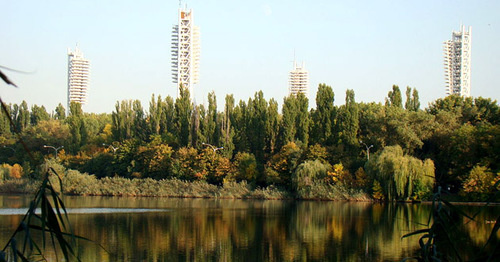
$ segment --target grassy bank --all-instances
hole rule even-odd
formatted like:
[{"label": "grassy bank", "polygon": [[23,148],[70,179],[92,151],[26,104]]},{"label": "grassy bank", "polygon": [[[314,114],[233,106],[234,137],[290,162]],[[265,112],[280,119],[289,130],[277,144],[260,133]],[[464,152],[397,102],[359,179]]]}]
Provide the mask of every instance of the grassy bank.
[{"label": "grassy bank", "polygon": [[[188,182],[177,179],[170,179],[156,180],[148,178],[144,179],[135,178],[133,179],[117,177],[97,179],[92,175],[82,174],[77,171],[69,170],[61,180],[64,193],[74,195],[117,196],[173,197],[190,198],[223,198],[246,199],[303,199],[326,200],[340,200],[367,201],[371,198],[365,193],[358,190],[349,190],[341,186],[325,184],[314,184],[293,193],[273,186],[269,186],[265,188],[254,187],[244,181],[240,182],[226,182],[223,186],[218,186],[201,181]],[[39,181],[30,179],[12,179],[8,180],[0,181],[0,192],[5,193],[34,193],[39,184]],[[55,184],[59,183],[57,178],[53,177],[51,181]]]}]

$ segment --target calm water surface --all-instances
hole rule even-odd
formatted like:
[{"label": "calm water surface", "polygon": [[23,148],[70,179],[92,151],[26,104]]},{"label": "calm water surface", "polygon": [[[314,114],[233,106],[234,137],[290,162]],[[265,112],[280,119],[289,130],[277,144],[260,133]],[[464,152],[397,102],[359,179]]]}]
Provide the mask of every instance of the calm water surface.
[{"label": "calm water surface", "polygon": [[[93,240],[103,246],[106,251],[92,243],[81,242],[79,251],[84,261],[397,261],[413,255],[418,245],[418,237],[400,239],[403,234],[423,228],[428,218],[431,206],[423,204],[391,204],[332,202],[195,199],[95,197],[68,197],[64,198],[75,233]],[[31,197],[21,196],[0,195],[0,246],[4,246],[26,211]],[[492,222],[500,211],[499,207],[493,207],[481,214],[476,221],[465,224],[471,234],[473,243],[467,243],[467,246],[479,246],[485,241],[493,226]],[[474,212],[479,207],[466,207],[467,211]]]}]

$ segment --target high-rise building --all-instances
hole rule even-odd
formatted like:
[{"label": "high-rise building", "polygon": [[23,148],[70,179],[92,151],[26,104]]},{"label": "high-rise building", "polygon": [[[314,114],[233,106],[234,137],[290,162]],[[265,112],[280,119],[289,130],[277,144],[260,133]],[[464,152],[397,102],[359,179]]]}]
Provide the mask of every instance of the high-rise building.
[{"label": "high-rise building", "polygon": [[295,95],[299,93],[303,93],[307,96],[308,95],[309,81],[308,72],[305,68],[305,63],[303,62],[301,66],[296,63],[298,62],[294,61],[294,68],[291,72],[290,70],[289,79],[289,94],[291,95]]},{"label": "high-rise building", "polygon": [[189,90],[192,98],[193,96],[193,85],[198,83],[199,77],[199,61],[200,55],[199,32],[199,28],[194,25],[194,15],[191,9],[180,8],[178,15],[178,24],[173,26],[172,31],[172,77],[173,81],[176,85],[176,89],[178,90],[180,85]]},{"label": "high-rise building", "polygon": [[89,60],[85,59],[82,52],[79,49],[77,45],[74,52],[68,48],[68,106],[67,110],[69,111],[69,107],[72,101],[84,105],[87,101],[87,96],[89,85],[90,68],[90,64]]},{"label": "high-rise building", "polygon": [[444,42],[444,58],[445,74],[446,92],[448,95],[453,94],[469,97],[471,89],[470,83],[471,77],[471,27],[469,27],[467,32],[465,26],[462,26],[459,32],[453,31],[452,34],[452,39]]}]

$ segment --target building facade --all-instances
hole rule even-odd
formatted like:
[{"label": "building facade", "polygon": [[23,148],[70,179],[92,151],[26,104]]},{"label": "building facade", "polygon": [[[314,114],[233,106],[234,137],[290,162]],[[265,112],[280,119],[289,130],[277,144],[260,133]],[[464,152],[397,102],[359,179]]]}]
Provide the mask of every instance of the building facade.
[{"label": "building facade", "polygon": [[77,46],[73,52],[68,47],[68,103],[67,107],[68,113],[71,102],[75,102],[81,104],[86,104],[87,100],[89,86],[90,74],[90,64],[89,60],[85,59],[82,53]]},{"label": "building facade", "polygon": [[303,61],[302,65],[298,65],[296,61],[294,61],[294,67],[292,71],[290,71],[289,78],[289,94],[291,95],[295,95],[299,93],[303,93],[306,97],[308,96],[309,80],[309,73],[305,68],[305,64]]},{"label": "building facade", "polygon": [[199,32],[199,28],[194,25],[194,17],[193,10],[189,9],[180,8],[178,15],[178,24],[173,26],[172,31],[172,77],[173,83],[177,84],[175,89],[179,90],[179,85],[181,85],[189,90],[192,98],[193,96],[194,88],[194,84],[197,84],[199,80],[199,65],[200,53]]},{"label": "building facade", "polygon": [[466,97],[470,97],[471,85],[470,86],[471,78],[471,27],[469,27],[467,32],[465,26],[461,26],[460,32],[453,31],[451,40],[444,42],[444,55],[445,77],[446,91],[447,95],[455,94]]}]

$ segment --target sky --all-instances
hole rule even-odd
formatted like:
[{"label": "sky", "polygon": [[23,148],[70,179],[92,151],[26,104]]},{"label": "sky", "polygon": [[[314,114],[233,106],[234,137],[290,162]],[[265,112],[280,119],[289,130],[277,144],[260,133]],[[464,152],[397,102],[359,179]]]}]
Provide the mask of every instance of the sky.
[{"label": "sky", "polygon": [[[336,106],[344,103],[346,89],[354,89],[357,102],[383,102],[394,84],[399,85],[404,95],[407,85],[418,90],[422,107],[439,98],[445,97],[443,54],[443,42],[451,38],[452,30],[458,31],[461,24],[472,27],[472,52],[471,93],[474,98],[480,96],[500,100],[500,14],[500,1],[453,1],[429,0],[367,1],[297,0],[277,1],[191,0],[182,2],[182,7],[193,9],[195,24],[199,26],[201,35],[200,82],[195,86],[194,95],[197,104],[208,103],[207,94],[214,90],[221,112],[226,94],[233,94],[236,100],[246,100],[262,89],[267,100],[274,98],[281,106],[288,93],[288,75],[293,66],[293,60],[304,61],[310,80],[309,98],[311,107],[315,107],[315,98],[318,85],[323,82],[334,89]],[[87,104],[83,108],[85,112],[112,113],[118,100],[139,99],[147,111],[152,94],[176,97],[178,88],[172,83],[170,61],[171,28],[177,21],[179,1],[84,0],[3,0],[0,18],[3,33],[0,42],[0,65],[29,73],[25,74],[3,70],[19,88],[0,83],[1,97],[6,103],[19,103],[25,99],[29,105],[44,105],[49,112],[53,112],[59,103],[67,105],[67,51],[77,45],[91,64],[91,78]]]}]

